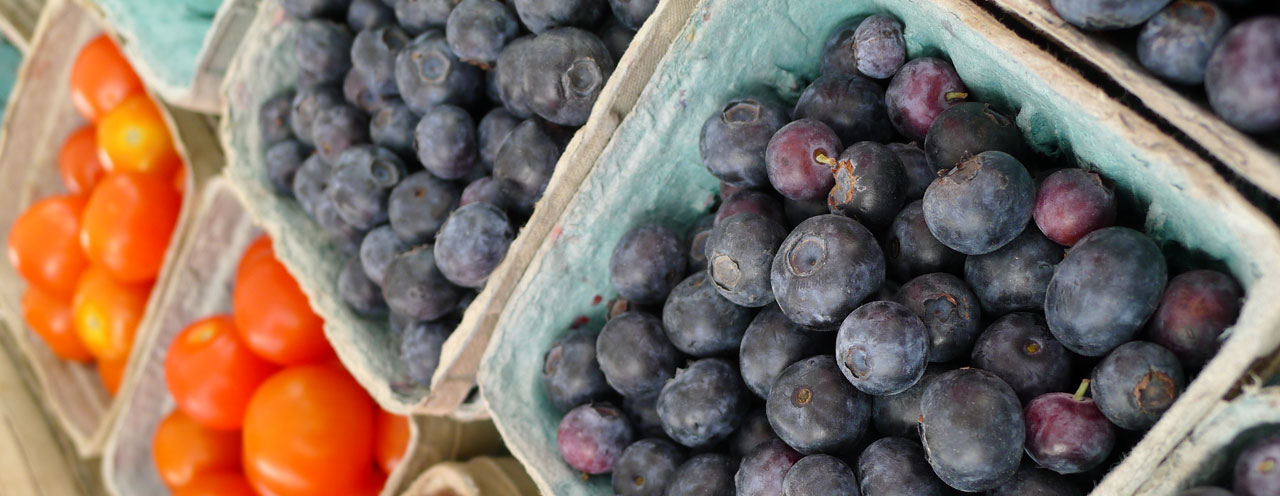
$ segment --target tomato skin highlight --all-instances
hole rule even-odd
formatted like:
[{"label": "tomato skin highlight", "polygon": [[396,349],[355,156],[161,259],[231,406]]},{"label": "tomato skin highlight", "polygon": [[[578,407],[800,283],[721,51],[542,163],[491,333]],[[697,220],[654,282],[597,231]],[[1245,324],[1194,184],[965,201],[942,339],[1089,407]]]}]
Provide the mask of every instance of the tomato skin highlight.
[{"label": "tomato skin highlight", "polygon": [[241,435],[239,431],[219,431],[206,428],[179,410],[174,410],[157,426],[152,443],[152,451],[156,468],[163,483],[172,490],[190,485],[204,474],[232,471],[240,471]]},{"label": "tomato skin highlight", "polygon": [[32,204],[18,216],[9,230],[8,245],[8,255],[11,265],[27,282],[57,295],[70,296],[78,283],[81,274],[89,266],[89,260],[80,248],[79,234],[82,229],[82,218],[86,205],[84,197],[69,195],[58,195],[44,198]]},{"label": "tomato skin highlight", "polygon": [[107,175],[94,191],[84,210],[80,234],[80,244],[89,260],[105,269],[115,278],[123,282],[140,282],[153,280],[158,274],[179,216],[181,197],[167,179],[141,173],[115,172]]},{"label": "tomato skin highlight", "polygon": [[50,293],[36,286],[28,286],[23,294],[21,303],[24,320],[28,325],[49,347],[55,355],[62,359],[79,362],[87,362],[94,357],[80,340],[75,328],[71,302],[67,298]]},{"label": "tomato skin highlight", "polygon": [[209,429],[234,431],[241,428],[247,407],[257,388],[277,371],[278,367],[254,354],[240,339],[232,319],[224,314],[200,320],[191,324],[175,338],[166,355],[164,366],[166,383],[179,409],[195,421]]},{"label": "tomato skin highlight", "polygon": [[70,79],[70,88],[72,103],[81,115],[91,122],[97,122],[100,117],[118,105],[131,95],[144,93],[143,83],[113,41],[106,34],[101,34],[88,42],[82,47],[73,64]]},{"label": "tomato skin highlight", "polygon": [[92,266],[82,274],[72,300],[72,315],[77,334],[86,348],[99,360],[120,362],[126,360],[131,350],[136,329],[142,318],[152,286],[150,282],[130,284],[116,281],[103,268]]},{"label": "tomato skin highlight", "polygon": [[182,164],[165,121],[155,103],[146,94],[136,94],[127,98],[104,115],[98,123],[97,130],[98,157],[107,172],[130,172],[152,174],[168,178],[173,177]]}]

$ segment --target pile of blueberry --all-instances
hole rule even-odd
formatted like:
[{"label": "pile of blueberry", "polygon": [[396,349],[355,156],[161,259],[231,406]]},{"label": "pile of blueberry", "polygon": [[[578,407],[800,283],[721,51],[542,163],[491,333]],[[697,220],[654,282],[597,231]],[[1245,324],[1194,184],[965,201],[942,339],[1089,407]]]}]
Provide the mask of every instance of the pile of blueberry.
[{"label": "pile of blueberry", "polygon": [[[1253,0],[1137,0],[1116,1],[1095,0],[1052,0],[1051,5],[1063,19],[1080,28],[1093,31],[1137,29],[1136,54],[1141,64],[1156,76],[1168,82],[1190,88],[1203,85],[1211,107],[1223,120],[1242,131],[1250,133],[1269,133],[1280,131],[1280,16],[1275,15],[1274,2]],[[1245,20],[1233,26],[1232,17]]]},{"label": "pile of blueberry", "polygon": [[609,271],[617,295],[603,329],[577,328],[554,342],[544,358],[541,383],[550,402],[565,413],[558,429],[558,450],[567,465],[585,474],[610,474],[617,495],[940,495],[960,491],[1007,495],[1072,495],[1101,476],[1122,453],[1124,437],[1139,437],[1174,403],[1192,373],[1215,354],[1221,334],[1238,316],[1244,292],[1230,276],[1211,270],[1193,270],[1168,279],[1166,259],[1153,240],[1122,223],[1113,186],[1096,173],[1076,168],[1053,169],[1031,151],[1010,115],[970,97],[952,64],[935,57],[907,60],[902,25],[892,17],[876,15],[841,25],[826,41],[819,75],[790,108],[757,94],[733,99],[706,120],[699,139],[703,163],[721,182],[722,204],[684,234],[663,225],[640,225],[624,235],[613,250]]},{"label": "pile of blueberry", "polygon": [[1280,494],[1280,433],[1273,433],[1247,444],[1236,460],[1232,474],[1232,485],[1234,492],[1217,487],[1203,486],[1181,491],[1177,496],[1264,496]]},{"label": "pile of blueberry", "polygon": [[515,235],[547,187],[557,161],[574,130],[585,123],[592,106],[633,34],[655,8],[655,0],[283,0],[283,8],[297,26],[297,87],[274,96],[261,106],[259,116],[265,150],[266,173],[277,194],[293,197],[349,258],[335,286],[345,304],[364,316],[388,316],[392,331],[401,337],[401,356],[409,372],[406,385],[426,385],[437,366],[441,346],[470,302],[505,255]]}]

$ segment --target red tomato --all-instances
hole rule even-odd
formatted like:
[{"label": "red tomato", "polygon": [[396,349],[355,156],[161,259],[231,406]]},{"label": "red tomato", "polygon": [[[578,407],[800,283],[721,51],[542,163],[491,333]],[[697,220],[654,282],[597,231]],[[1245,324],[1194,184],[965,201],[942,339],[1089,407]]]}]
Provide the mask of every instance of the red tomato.
[{"label": "red tomato", "polygon": [[127,364],[127,359],[115,360],[103,360],[101,359],[96,362],[97,371],[105,389],[113,397],[117,394],[122,381]]},{"label": "red tomato", "polygon": [[99,359],[109,361],[124,361],[130,352],[137,325],[141,321],[151,289],[151,283],[131,284],[119,283],[100,267],[91,266],[81,277],[72,301],[72,315],[77,334],[85,347]]},{"label": "red tomato", "polygon": [[260,261],[264,259],[274,259],[273,247],[271,238],[267,234],[262,234],[253,240],[245,249],[237,266],[235,280],[235,285],[239,287],[242,275],[249,268],[254,266]]},{"label": "red tomato", "polygon": [[29,206],[14,222],[9,232],[8,255],[11,263],[18,273],[30,283],[59,295],[69,296],[74,290],[81,274],[88,265],[88,260],[80,247],[78,240],[85,200],[78,196],[65,195],[47,197]]},{"label": "red tomato", "polygon": [[[363,484],[356,487],[352,492],[352,496],[378,496],[381,492],[385,485],[387,480],[387,475],[377,471],[373,471]],[[446,494],[444,495],[438,494],[434,496],[449,496]]]},{"label": "red tomato", "polygon": [[68,299],[47,292],[36,286],[28,286],[23,294],[21,305],[24,319],[34,332],[47,344],[54,354],[63,359],[82,362],[90,360],[93,356],[80,340],[74,326],[71,304]]},{"label": "red tomato", "polygon": [[105,173],[102,165],[98,158],[96,131],[94,126],[86,125],[72,133],[64,142],[58,156],[58,164],[59,172],[64,184],[71,193],[78,194],[91,192],[97,183]]},{"label": "red tomato", "polygon": [[246,478],[240,472],[218,472],[199,475],[186,486],[173,491],[172,496],[259,496],[249,484]]},{"label": "red tomato", "polygon": [[241,267],[233,292],[233,312],[237,329],[246,344],[260,356],[279,364],[290,365],[319,362],[332,356],[333,352],[323,333],[323,321],[312,310],[306,297],[288,271],[276,259],[263,256],[256,262]]},{"label": "red tomato", "polygon": [[107,172],[121,171],[154,174],[171,179],[182,163],[171,138],[168,127],[155,104],[146,94],[136,94],[127,98],[101,118],[97,127],[99,158]]},{"label": "red tomato", "polygon": [[376,408],[371,399],[346,372],[322,365],[304,365],[287,368],[263,383],[250,402],[244,425],[244,468],[249,481],[259,492],[287,496],[348,495],[370,478],[373,466],[373,427]]},{"label": "red tomato", "polygon": [[113,277],[124,282],[137,282],[153,280],[158,273],[181,209],[181,197],[173,188],[168,179],[146,174],[117,172],[108,174],[94,191],[84,211],[80,235],[81,245],[90,260],[106,269]]},{"label": "red tomato", "polygon": [[390,474],[402,460],[408,448],[410,437],[410,421],[407,417],[390,413],[379,409],[375,423],[375,436],[374,443],[375,457],[382,472]]},{"label": "red tomato", "polygon": [[190,485],[202,474],[239,470],[241,455],[241,433],[237,431],[219,431],[205,428],[180,410],[174,410],[156,428],[152,445],[155,465],[162,481],[168,488],[175,489]]},{"label": "red tomato", "polygon": [[276,366],[258,357],[242,343],[229,316],[222,315],[208,318],[192,323],[175,338],[165,358],[165,379],[179,409],[204,426],[220,430],[237,430],[242,425],[246,408],[256,389],[276,371]]},{"label": "red tomato", "polygon": [[142,82],[114,43],[104,33],[85,44],[77,56],[72,68],[70,89],[73,103],[82,116],[93,122],[131,95],[144,92],[144,88]]}]

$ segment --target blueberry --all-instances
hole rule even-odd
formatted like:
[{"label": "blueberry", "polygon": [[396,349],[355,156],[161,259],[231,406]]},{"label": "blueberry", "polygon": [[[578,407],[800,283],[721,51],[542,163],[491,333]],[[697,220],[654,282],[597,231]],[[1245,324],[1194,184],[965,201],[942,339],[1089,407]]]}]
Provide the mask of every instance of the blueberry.
[{"label": "blueberry", "polygon": [[1235,463],[1234,472],[1234,489],[1236,494],[1242,496],[1262,496],[1280,491],[1280,471],[1275,470],[1276,460],[1280,458],[1280,437],[1274,434],[1250,442],[1240,454]]},{"label": "blueberry", "polygon": [[988,493],[991,496],[1082,496],[1082,492],[1071,479],[1039,467],[1025,463],[1016,473],[1013,478]]},{"label": "blueberry", "polygon": [[894,76],[885,92],[885,101],[888,117],[897,131],[911,140],[923,141],[936,118],[950,108],[963,102],[968,96],[966,87],[951,64],[941,59],[930,57],[922,57],[907,62]]},{"label": "blueberry", "polygon": [[994,373],[1011,386],[1022,400],[1026,401],[1044,394],[1065,390],[1069,385],[1071,374],[1070,357],[1065,348],[1052,337],[1042,317],[1037,314],[1025,313],[1012,313],[997,319],[980,335],[973,347],[971,362],[973,366]]},{"label": "blueberry", "polygon": [[980,311],[977,299],[965,283],[955,276],[944,273],[933,273],[920,276],[904,284],[894,299],[916,314],[924,323],[930,335],[929,362],[945,362],[967,355],[979,333]]},{"label": "blueberry", "polygon": [[360,31],[386,25],[393,25],[396,21],[394,10],[392,6],[381,0],[352,0],[347,10],[346,17],[348,26],[355,31]]},{"label": "blueberry", "polygon": [[909,144],[891,143],[887,145],[895,154],[902,164],[908,179],[908,184],[906,196],[907,202],[922,199],[928,187],[937,177],[937,170],[929,164],[928,160],[922,149],[914,143]]},{"label": "blueberry", "polygon": [[425,171],[419,171],[408,176],[392,190],[387,202],[387,209],[391,227],[401,240],[410,244],[424,243],[434,237],[449,215],[459,203],[459,193],[454,184],[441,180]]},{"label": "blueberry", "polygon": [[969,256],[965,259],[964,268],[965,280],[974,291],[982,305],[983,311],[991,315],[1000,315],[1017,311],[1033,311],[1038,312],[1043,310],[1047,288],[1057,266],[1065,255],[1065,250],[1045,237],[1035,226],[1028,226],[1017,238],[999,249],[988,254]]},{"label": "blueberry", "polygon": [[666,439],[666,434],[657,413],[657,404],[658,394],[655,392],[646,396],[631,396],[623,398],[623,409],[637,434],[646,437],[653,437]]},{"label": "blueberry", "polygon": [[642,304],[653,304],[664,302],[671,291],[681,280],[685,272],[686,260],[682,248],[683,244],[676,232],[662,225],[650,224],[634,228],[623,235],[615,247],[610,260],[610,277],[613,287],[623,299]]},{"label": "blueberry", "polygon": [[585,474],[602,474],[611,472],[615,467],[625,448],[630,445],[633,438],[633,430],[620,410],[609,403],[591,403],[579,406],[568,412],[562,420],[557,430],[557,444],[561,456],[572,468]]},{"label": "blueberry", "polygon": [[401,97],[411,109],[420,114],[427,112],[432,106],[444,103],[467,106],[478,98],[483,84],[482,72],[477,67],[461,62],[449,48],[443,32],[432,30],[423,33],[415,38],[397,54],[395,61],[395,78]]},{"label": "blueberry", "polygon": [[318,78],[319,81],[334,83],[339,82],[351,67],[351,47],[353,40],[353,33],[345,26],[328,20],[310,19],[300,23],[296,34],[295,57],[300,70]]},{"label": "blueberry", "polygon": [[497,64],[488,74],[493,75],[491,83],[504,107],[517,118],[526,119],[534,116],[525,87],[526,74],[530,72],[538,61],[534,55],[534,35],[527,35],[509,41],[500,54]]},{"label": "blueberry", "polygon": [[1123,227],[1112,227],[1095,231],[1079,241],[1058,267],[1047,289],[1045,303],[1046,320],[1053,334],[1068,350],[1087,356],[1100,356],[1130,340],[1156,308],[1167,279],[1166,263],[1158,247],[1142,233]]},{"label": "blueberry", "polygon": [[804,457],[780,440],[772,440],[760,444],[754,451],[742,459],[734,478],[737,496],[775,496],[783,494],[783,485],[785,476],[796,462]]},{"label": "blueberry", "polygon": [[509,220],[501,209],[488,203],[474,203],[455,210],[441,227],[435,239],[434,253],[441,272],[453,283],[461,287],[482,288],[489,276],[501,262],[515,236]]},{"label": "blueberry", "polygon": [[521,213],[530,214],[549,183],[557,162],[564,149],[564,144],[558,130],[552,126],[530,118],[514,128],[500,148],[493,166],[493,177],[509,185],[512,205]]},{"label": "blueberry", "polygon": [[856,30],[862,22],[863,18],[851,18],[837,25],[826,38],[821,56],[821,75],[856,75],[860,73],[857,66],[854,37]]},{"label": "blueberry", "polygon": [[891,223],[906,201],[908,182],[905,168],[895,154],[887,146],[873,142],[860,142],[846,148],[841,154],[834,169],[834,186],[828,194],[828,204],[832,212],[854,218],[874,231],[880,232]]},{"label": "blueberry", "polygon": [[1173,3],[1150,19],[1143,27],[1137,42],[1137,54],[1142,65],[1159,77],[1178,84],[1197,85],[1203,83],[1208,60],[1218,42],[1232,25],[1226,13],[1214,3],[1197,0],[1187,0]]},{"label": "blueberry", "polygon": [[344,152],[334,165],[333,174],[327,188],[327,193],[342,219],[353,226],[364,231],[388,221],[388,198],[394,188],[406,175],[403,163],[391,151],[371,146],[357,146]]},{"label": "blueberry", "polygon": [[924,217],[931,233],[941,242],[951,248],[968,255],[980,255],[993,252],[1016,238],[1031,220],[1035,199],[1035,186],[1030,175],[1018,160],[1004,152],[990,151],[968,158],[934,181],[926,192],[923,202]]},{"label": "blueberry", "polygon": [[350,148],[369,141],[368,133],[369,129],[368,119],[366,114],[353,106],[342,103],[338,103],[321,110],[316,116],[312,126],[312,140],[319,155],[327,161],[336,165],[341,155]]},{"label": "blueberry", "polygon": [[1051,0],[1052,8],[1069,23],[1086,30],[1100,30],[1123,29],[1138,26],[1154,15],[1171,1],[1169,0],[1129,0],[1120,2],[1111,0]]},{"label": "blueberry", "polygon": [[766,404],[766,410],[771,425],[782,440],[801,453],[841,453],[851,449],[863,434],[870,421],[870,397],[860,392],[846,380],[832,355],[824,354],[803,359],[785,368],[772,385]]},{"label": "blueberry", "polygon": [[274,190],[279,194],[291,195],[293,191],[293,183],[296,172],[313,153],[310,147],[298,141],[290,139],[285,139],[272,145],[267,149],[264,159],[268,179]]},{"label": "blueberry", "polygon": [[258,120],[261,139],[264,144],[269,145],[283,141],[294,137],[292,130],[290,119],[292,108],[292,102],[296,94],[292,89],[280,92],[262,103],[259,108]]},{"label": "blueberry", "polygon": [[1280,130],[1280,16],[1261,16],[1243,22],[1232,28],[1218,44],[1209,60],[1205,80],[1209,101],[1214,111],[1228,123],[1243,131],[1251,133],[1264,133]]},{"label": "blueberry", "polygon": [[594,26],[607,9],[606,0],[513,0],[515,9],[524,25],[533,33],[542,33],[551,29],[564,26]]},{"label": "blueberry", "polygon": [[877,79],[887,79],[893,76],[906,61],[906,47],[902,31],[904,26],[896,19],[887,15],[878,14],[865,18],[854,32],[853,47],[857,68],[861,74]]},{"label": "blueberry", "polygon": [[828,455],[817,454],[807,456],[796,462],[787,473],[783,481],[783,494],[787,496],[820,496],[835,495],[858,496],[860,492],[857,478],[847,464],[838,458]]},{"label": "blueberry", "polygon": [[716,453],[705,453],[694,456],[681,465],[671,477],[664,496],[733,496],[735,491],[734,482],[734,475],[738,468],[738,462],[729,456]]},{"label": "blueberry", "polygon": [[1131,341],[1114,349],[1093,369],[1091,389],[1092,395],[1098,406],[1107,419],[1120,428],[1142,431],[1150,428],[1177,399],[1185,385],[1185,376],[1176,356],[1166,349],[1156,344],[1140,341]]},{"label": "blueberry", "polygon": [[478,124],[476,130],[478,151],[480,160],[486,169],[492,170],[501,147],[510,134],[522,121],[503,108],[497,107],[485,114]]},{"label": "blueberry", "polygon": [[433,322],[417,321],[406,325],[402,332],[400,351],[400,356],[407,369],[409,378],[415,384],[421,386],[428,386],[435,371],[438,366],[443,345],[453,330],[453,326],[443,322]]},{"label": "blueberry", "polygon": [[927,459],[940,479],[953,488],[970,492],[976,492],[994,489],[1014,475],[1022,458],[1025,432],[1021,405],[1012,389],[994,374],[982,370],[965,368],[942,374],[926,388],[921,405],[921,436]]},{"label": "blueberry", "polygon": [[737,305],[748,307],[761,307],[773,303],[774,299],[769,279],[771,266],[778,249],[787,233],[781,225],[761,215],[753,213],[741,213],[733,216],[714,226],[705,246],[709,280],[723,297]]},{"label": "blueberry", "polygon": [[[523,92],[529,109],[544,119],[557,124],[569,126],[580,126],[586,122],[592,107],[614,68],[614,61],[603,42],[591,32],[576,28],[569,27],[554,29],[538,35],[529,43],[528,50],[531,59],[524,71]],[[588,0],[595,3],[601,0]]]},{"label": "blueberry", "polygon": [[289,15],[297,19],[308,19],[318,17],[322,17],[335,16],[343,12],[346,7],[346,0],[282,0],[281,4],[285,12]]},{"label": "blueberry", "polygon": [[394,257],[408,250],[411,246],[399,239],[389,225],[381,225],[368,232],[361,243],[359,254],[362,267],[365,273],[371,281],[380,286],[382,285],[386,267]]},{"label": "blueberry", "polygon": [[614,60],[620,62],[623,55],[629,46],[637,31],[624,25],[615,18],[609,18],[601,27],[597,29],[596,33],[607,48]]},{"label": "blueberry", "polygon": [[1087,385],[1087,380],[1074,396],[1068,393],[1056,392],[1040,395],[1029,401],[1023,411],[1026,424],[1025,449],[1027,454],[1039,466],[1061,474],[1072,474],[1086,472],[1102,464],[1110,454],[1115,442],[1114,428],[1092,400],[1083,396]]},{"label": "blueberry", "polygon": [[754,310],[733,304],[720,293],[705,272],[698,272],[691,275],[671,290],[663,307],[662,320],[668,337],[676,348],[689,355],[701,357],[731,354],[739,349],[743,334],[753,318]]},{"label": "blueberry", "polygon": [[327,191],[313,199],[313,217],[316,222],[326,233],[329,241],[343,254],[350,255],[357,253],[365,230],[352,225],[342,218],[338,208]]},{"label": "blueberry", "polygon": [[919,437],[920,401],[927,386],[939,375],[946,370],[941,364],[930,364],[918,382],[906,390],[898,394],[877,396],[873,398],[872,417],[876,431],[884,435],[915,439]]},{"label": "blueberry", "polygon": [[1002,151],[1020,160],[1028,155],[1026,143],[1013,120],[986,104],[973,102],[965,102],[956,104],[937,115],[928,129],[924,143],[924,149],[931,164],[938,170],[954,168],[965,159],[987,151]]},{"label": "blueberry", "polygon": [[652,14],[657,6],[659,0],[609,0],[610,6],[614,15],[621,23],[634,30],[638,30]]},{"label": "blueberry", "polygon": [[520,23],[514,10],[502,1],[494,0],[464,0],[453,9],[446,22],[446,37],[450,47],[462,60],[485,68],[495,64],[505,44],[519,34]]},{"label": "blueberry", "polygon": [[686,238],[688,245],[688,255],[689,255],[687,267],[689,271],[701,271],[707,269],[706,245],[714,225],[715,216],[710,213],[699,218],[697,222],[689,230],[686,234]]},{"label": "blueberry", "polygon": [[874,442],[866,448],[858,458],[857,465],[857,472],[862,494],[869,496],[949,496],[954,492],[934,474],[919,443],[899,437],[885,437]]},{"label": "blueberry", "polygon": [[771,270],[771,283],[780,308],[792,322],[807,328],[822,330],[832,330],[867,297],[884,284],[885,264],[883,253],[870,232],[855,220],[829,214],[806,219],[790,233],[779,249]]},{"label": "blueberry", "polygon": [[409,36],[397,26],[390,25],[376,27],[360,31],[355,36],[351,49],[351,56],[353,67],[365,74],[371,88],[380,95],[388,96],[398,94],[399,90],[395,77],[395,63],[397,55],[411,42]]},{"label": "blueberry", "polygon": [[1184,367],[1189,370],[1199,369],[1216,353],[1220,344],[1219,338],[1226,329],[1234,324],[1240,312],[1243,295],[1243,290],[1231,276],[1213,270],[1197,270],[1178,275],[1171,279],[1163,294],[1160,305],[1148,323],[1146,332],[1150,340],[1168,349],[1178,356]]},{"label": "blueberry", "polygon": [[328,203],[328,198],[325,192],[332,172],[332,167],[317,154],[312,153],[301,165],[295,173],[292,184],[292,190],[293,194],[305,212],[313,218],[317,217],[315,205],[322,199]]},{"label": "blueberry", "polygon": [[610,386],[624,396],[647,396],[657,393],[669,379],[675,375],[677,367],[682,361],[681,355],[667,338],[660,319],[645,313],[633,311],[621,314],[609,320],[601,331],[596,343],[596,351],[601,370]]},{"label": "blueberry", "polygon": [[385,97],[374,90],[368,75],[358,69],[354,68],[347,73],[343,81],[342,90],[347,103],[369,114],[374,114],[391,99],[395,95]]},{"label": "blueberry", "polygon": [[793,114],[795,119],[812,119],[820,121],[831,127],[843,143],[855,143],[863,141],[885,142],[892,138],[894,131],[888,120],[884,99],[884,90],[872,80],[858,75],[842,75],[826,74],[818,78],[806,88],[797,101]]},{"label": "blueberry", "polygon": [[484,176],[468,184],[461,192],[458,202],[459,207],[465,206],[473,203],[482,202],[496,206],[501,209],[505,208],[507,201],[501,183],[489,176]]},{"label": "blueberry", "polygon": [[685,446],[696,448],[717,443],[729,437],[738,426],[743,418],[748,398],[737,371],[727,361],[716,358],[707,358],[690,362],[687,368],[679,370],[674,377],[663,386],[658,399],[657,410],[665,432],[674,440]]},{"label": "blueberry", "polygon": [[889,274],[897,280],[909,280],[914,277],[928,273],[939,272],[957,273],[965,261],[965,256],[941,243],[930,232],[924,219],[923,206],[919,199],[905,206],[897,215],[886,234],[884,245],[885,256]]},{"label": "blueberry", "polygon": [[787,221],[782,207],[776,197],[768,193],[751,189],[742,189],[734,192],[726,197],[716,213],[714,221],[717,224],[732,216],[746,212],[756,213],[765,216],[781,225]]},{"label": "blueberry", "polygon": [[790,322],[775,305],[770,305],[758,313],[746,330],[742,338],[739,356],[740,371],[748,388],[762,398],[768,398],[770,389],[777,376],[788,366],[806,357],[812,356],[823,351],[824,340],[814,333],[806,332]]},{"label": "blueberry", "polygon": [[302,88],[297,92],[292,101],[288,122],[296,139],[307,144],[314,144],[312,137],[313,124],[319,114],[325,109],[341,103],[343,97],[337,89],[327,86],[319,86],[308,88]]},{"label": "blueberry", "polygon": [[369,316],[386,314],[387,308],[381,293],[381,288],[365,274],[358,254],[349,258],[340,273],[337,282],[337,292],[342,301],[350,308],[359,314]]},{"label": "blueberry", "polygon": [[[770,140],[789,120],[788,110],[766,99],[748,96],[732,99],[704,122],[699,138],[699,151],[704,165],[712,175],[736,187],[745,188],[756,188],[768,184],[769,178],[766,166],[765,152]],[[833,155],[839,152],[833,149],[829,153]]]},{"label": "blueberry", "polygon": [[418,35],[430,29],[444,29],[448,16],[460,0],[395,0],[394,8],[396,17],[400,26],[412,35]]},{"label": "blueberry", "polygon": [[1033,216],[1037,225],[1046,237],[1062,245],[1071,246],[1090,232],[1114,225],[1116,221],[1116,198],[1113,188],[1097,174],[1079,169],[1062,169],[1047,176],[1039,183]]},{"label": "blueberry", "polygon": [[767,441],[780,439],[774,431],[767,418],[767,414],[762,407],[751,411],[747,414],[738,428],[733,434],[727,443],[729,453],[735,457],[742,458],[754,451],[756,447]]},{"label": "blueberry", "polygon": [[1176,496],[1235,496],[1235,494],[1228,490],[1216,487],[1202,486],[1180,491]]},{"label": "blueberry", "polygon": [[425,169],[441,179],[452,180],[468,177],[478,162],[475,125],[467,111],[458,106],[444,104],[435,106],[424,112],[415,129],[414,148],[418,159]]},{"label": "blueberry", "polygon": [[462,295],[462,290],[449,282],[437,268],[431,245],[424,245],[409,250],[395,257],[385,270],[383,285],[383,295],[391,311],[414,319],[427,321],[441,318],[451,312]]},{"label": "blueberry", "polygon": [[377,112],[372,115],[369,126],[369,136],[373,144],[391,150],[403,158],[414,158],[415,154],[413,149],[414,133],[419,120],[418,116],[401,101],[393,99],[386,102]]},{"label": "blueberry", "polygon": [[848,316],[840,327],[836,343],[836,361],[845,378],[859,390],[870,395],[893,395],[905,391],[918,382],[923,375],[928,362],[930,338],[924,323],[907,308],[895,302],[878,301],[863,305]]},{"label": "blueberry", "polygon": [[686,456],[681,448],[666,440],[650,438],[637,441],[626,448],[615,463],[612,478],[612,485],[615,496],[662,496],[674,476],[676,471],[685,460]]}]

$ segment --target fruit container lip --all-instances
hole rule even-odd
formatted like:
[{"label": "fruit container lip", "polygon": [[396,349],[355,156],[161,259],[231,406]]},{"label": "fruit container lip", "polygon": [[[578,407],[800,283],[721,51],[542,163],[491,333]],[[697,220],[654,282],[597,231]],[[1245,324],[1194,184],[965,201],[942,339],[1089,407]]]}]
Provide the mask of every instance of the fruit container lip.
[{"label": "fruit container lip", "polygon": [[1204,101],[1193,100],[1174,87],[1156,78],[1139,63],[1136,57],[1117,46],[1076,28],[1059,17],[1050,4],[1050,0],[986,0],[1054,42],[1096,68],[1133,95],[1147,108],[1174,126],[1228,167],[1273,197],[1280,198],[1280,150],[1273,139],[1271,148],[1262,145],[1263,136],[1252,136],[1237,130],[1217,116]]},{"label": "fruit container lip", "polygon": [[0,34],[6,38],[21,52],[25,54],[28,51],[34,29],[46,0],[11,0],[0,4]]},{"label": "fruit container lip", "polygon": [[1176,253],[1181,245],[1222,261],[1247,289],[1248,299],[1229,341],[1163,418],[1099,487],[1095,494],[1128,495],[1209,410],[1247,371],[1255,359],[1272,354],[1280,343],[1280,309],[1270,303],[1280,296],[1280,236],[1275,225],[1235,191],[1205,162],[1050,55],[1005,27],[979,6],[963,0],[808,0],[759,5],[743,0],[701,1],[656,70],[629,117],[620,125],[555,228],[558,236],[546,239],[516,290],[523,298],[505,307],[479,374],[482,395],[514,455],[525,463],[543,493],[565,495],[608,494],[608,477],[596,477],[585,482],[558,457],[555,432],[561,415],[545,396],[539,377],[543,354],[553,339],[584,317],[599,328],[606,308],[592,302],[613,296],[607,269],[612,247],[628,229],[644,222],[661,222],[678,229],[690,225],[712,205],[718,182],[702,169],[697,140],[704,119],[732,97],[765,90],[794,99],[817,72],[821,48],[832,27],[850,17],[886,12],[903,20],[910,56],[948,56],[976,99],[1003,109],[1018,109],[1016,122],[1033,147],[1050,155],[1067,155],[1115,180],[1123,196],[1140,202],[1144,229],[1164,248]]},{"label": "fruit container lip", "polygon": [[[325,333],[343,363],[383,408],[398,413],[417,413],[472,418],[488,416],[487,409],[475,393],[475,374],[502,308],[515,297],[514,286],[534,258],[536,249],[545,237],[558,235],[553,231],[566,203],[582,182],[606,140],[629,110],[677,31],[679,24],[645,25],[638,33],[631,49],[622,57],[592,110],[591,117],[568,144],[538,206],[509,249],[505,259],[492,275],[444,346],[440,363],[428,388],[399,389],[391,386],[404,372],[385,322],[359,317],[338,300],[334,287],[344,257],[325,239],[320,227],[308,218],[295,201],[272,194],[265,175],[257,119],[258,105],[279,91],[292,87],[296,68],[289,45],[295,31],[288,23],[278,0],[264,0],[224,82],[225,106],[220,134],[229,157],[227,175],[255,218],[274,241],[279,259],[295,277],[312,306],[325,321]],[[653,16],[666,15],[683,19],[691,7],[692,1],[664,1]]]}]

